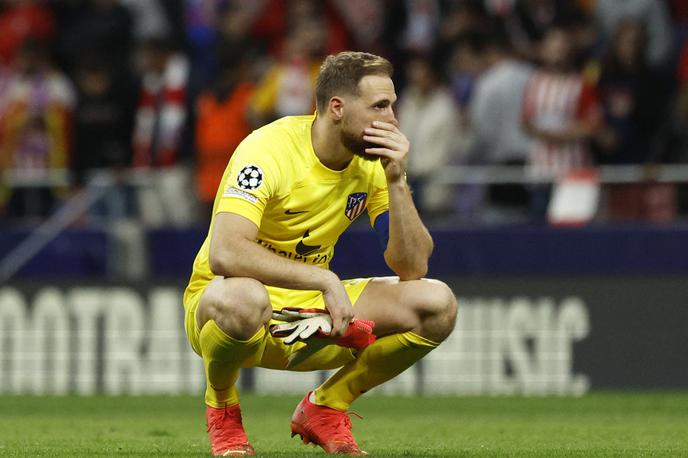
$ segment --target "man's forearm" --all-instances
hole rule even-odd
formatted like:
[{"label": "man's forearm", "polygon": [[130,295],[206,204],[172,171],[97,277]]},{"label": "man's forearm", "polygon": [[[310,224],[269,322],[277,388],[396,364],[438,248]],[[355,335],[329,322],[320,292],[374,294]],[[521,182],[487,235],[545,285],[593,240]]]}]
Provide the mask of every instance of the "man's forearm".
[{"label": "man's forearm", "polygon": [[246,239],[239,239],[233,241],[220,252],[211,257],[211,269],[215,275],[230,277],[244,277],[253,278],[266,285],[299,290],[317,290],[324,291],[331,286],[334,281],[338,282],[337,276],[331,271],[311,265],[287,259],[271,252],[253,241]]},{"label": "man's forearm", "polygon": [[589,139],[595,132],[595,127],[586,123],[578,122],[569,126],[569,127],[557,130],[545,130],[541,129],[536,131],[536,135],[542,139],[554,143],[560,143],[583,140]]},{"label": "man's forearm", "polygon": [[403,179],[388,185],[389,196],[389,240],[384,256],[389,267],[403,280],[409,280],[421,278],[427,273],[428,260],[433,250],[433,242],[429,233],[423,224],[414,205],[409,187]]}]

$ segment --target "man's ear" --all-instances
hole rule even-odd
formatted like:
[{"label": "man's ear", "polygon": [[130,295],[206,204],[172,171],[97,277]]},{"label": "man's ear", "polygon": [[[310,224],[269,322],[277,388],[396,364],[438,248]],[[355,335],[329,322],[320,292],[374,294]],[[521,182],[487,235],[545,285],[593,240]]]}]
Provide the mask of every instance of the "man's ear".
[{"label": "man's ear", "polygon": [[335,96],[330,99],[329,104],[329,110],[332,117],[335,122],[341,121],[343,114],[344,101],[339,97]]}]

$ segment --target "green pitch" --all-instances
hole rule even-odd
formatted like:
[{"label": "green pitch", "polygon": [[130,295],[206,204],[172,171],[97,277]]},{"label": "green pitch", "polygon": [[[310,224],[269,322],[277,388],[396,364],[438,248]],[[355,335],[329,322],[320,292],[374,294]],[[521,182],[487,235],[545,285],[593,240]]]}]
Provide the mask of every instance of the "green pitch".
[{"label": "green pitch", "polygon": [[[376,397],[362,398],[353,406],[365,419],[353,419],[355,435],[360,445],[374,456],[426,456],[531,457],[688,456],[688,393],[599,393],[580,398],[398,398]],[[53,398],[33,397],[0,397],[0,456],[55,456],[66,457],[97,456],[162,456],[195,457],[210,456],[204,425],[201,396],[196,398],[184,397]],[[247,432],[260,456],[324,456],[323,452],[289,437],[289,418],[299,398],[258,397],[244,395],[242,404]]]}]

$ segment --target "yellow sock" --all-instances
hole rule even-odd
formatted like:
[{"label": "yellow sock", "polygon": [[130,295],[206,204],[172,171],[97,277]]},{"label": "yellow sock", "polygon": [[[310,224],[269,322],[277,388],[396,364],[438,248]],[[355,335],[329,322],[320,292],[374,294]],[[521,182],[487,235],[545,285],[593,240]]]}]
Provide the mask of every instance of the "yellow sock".
[{"label": "yellow sock", "polygon": [[376,386],[398,375],[439,345],[439,344],[412,332],[407,332],[383,337],[361,352],[355,360],[348,363],[315,390],[315,397],[317,405],[324,405],[342,411],[348,410],[349,406],[357,397]]},{"label": "yellow sock", "polygon": [[239,404],[239,397],[235,385],[238,378],[241,365],[249,358],[264,348],[266,331],[263,326],[247,341],[236,340],[220,329],[214,320],[208,320],[201,330],[199,338],[205,370],[207,384],[205,396],[206,405],[217,408]]}]

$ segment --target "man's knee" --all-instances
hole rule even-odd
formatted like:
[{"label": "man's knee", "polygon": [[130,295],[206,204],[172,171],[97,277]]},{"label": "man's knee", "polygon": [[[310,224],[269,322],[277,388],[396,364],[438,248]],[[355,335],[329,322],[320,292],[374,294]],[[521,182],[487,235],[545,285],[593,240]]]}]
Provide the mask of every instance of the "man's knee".
[{"label": "man's knee", "polygon": [[203,296],[199,310],[199,323],[201,327],[208,320],[214,320],[221,329],[232,337],[243,341],[254,335],[258,328],[269,321],[272,311],[268,293],[264,285],[256,280],[249,278],[227,278],[215,280],[206,290]]},{"label": "man's knee", "polygon": [[443,282],[436,280],[425,280],[429,282],[428,286],[431,290],[424,310],[426,318],[423,322],[425,334],[431,335],[433,339],[440,341],[445,339],[450,335],[454,328],[458,312],[458,303],[456,297],[450,287]]}]

